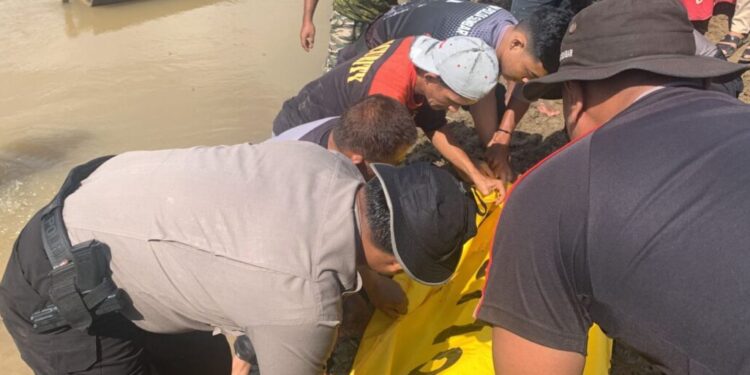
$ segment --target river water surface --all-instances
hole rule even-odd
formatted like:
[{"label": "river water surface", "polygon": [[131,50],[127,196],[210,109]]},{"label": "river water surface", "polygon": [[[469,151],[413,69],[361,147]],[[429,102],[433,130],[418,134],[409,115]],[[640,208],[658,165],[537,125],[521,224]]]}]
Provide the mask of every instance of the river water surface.
[{"label": "river water surface", "polygon": [[[317,39],[313,52],[305,53],[299,46],[298,37],[302,8],[301,0],[135,0],[103,7],[89,8],[79,0],[64,4],[56,0],[4,0],[0,21],[0,186],[0,271],[4,269],[14,239],[26,220],[55,194],[70,167],[98,156],[137,149],[154,149],[260,141],[270,134],[272,120],[284,99],[294,94],[308,81],[320,74],[327,42],[330,0],[321,1],[316,15]],[[4,327],[0,327],[0,373],[7,375],[32,373],[21,360]]]}]

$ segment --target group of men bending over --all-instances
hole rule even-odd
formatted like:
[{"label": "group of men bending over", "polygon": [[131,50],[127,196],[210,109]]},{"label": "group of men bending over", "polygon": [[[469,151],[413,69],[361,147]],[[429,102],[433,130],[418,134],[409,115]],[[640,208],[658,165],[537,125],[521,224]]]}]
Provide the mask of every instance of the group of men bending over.
[{"label": "group of men bending over", "polygon": [[[463,242],[475,235],[475,202],[463,184],[443,169],[420,163],[399,167],[421,128],[447,160],[482,193],[504,192],[504,180],[510,180],[507,146],[518,115],[537,97],[562,97],[566,128],[573,142],[523,175],[510,192],[495,237],[487,282],[476,318],[493,326],[493,356],[496,374],[582,373],[588,328],[595,322],[611,337],[622,340],[671,373],[750,373],[750,255],[747,251],[750,204],[744,193],[750,181],[750,131],[746,122],[750,109],[732,97],[706,88],[735,79],[748,67],[696,54],[696,42],[684,9],[676,0],[602,0],[575,15],[553,8],[542,8],[520,23],[500,7],[455,1],[417,1],[391,9],[368,28],[362,40],[341,52],[338,65],[285,102],[273,125],[274,139],[258,144],[125,153],[97,159],[74,169],[53,201],[32,218],[18,238],[0,286],[0,312],[24,359],[38,373],[229,373],[231,359],[226,340],[209,332],[244,335],[263,374],[322,374],[342,318],[342,296],[364,289],[377,308],[397,317],[408,303],[387,277],[401,271],[427,286],[447,283],[459,262]],[[470,160],[445,125],[445,111],[467,106],[487,147],[487,169]],[[509,101],[511,119],[500,121],[505,96],[496,89],[498,74],[515,83]]]}]

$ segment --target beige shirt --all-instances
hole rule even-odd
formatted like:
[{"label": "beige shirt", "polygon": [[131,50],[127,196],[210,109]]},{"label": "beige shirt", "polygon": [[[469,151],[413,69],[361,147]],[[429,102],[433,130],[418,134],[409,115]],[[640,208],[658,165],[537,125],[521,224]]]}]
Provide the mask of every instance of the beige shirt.
[{"label": "beige shirt", "polygon": [[239,145],[125,153],[110,159],[85,180],[80,188],[65,200],[64,220],[73,244],[95,238],[111,247],[113,281],[128,293],[140,317],[134,321],[141,328],[154,332],[179,332],[193,330],[245,331],[254,326],[290,326],[302,324],[336,325],[341,318],[340,299],[343,292],[359,288],[355,265],[355,221],[353,208],[356,189],[363,182],[359,172],[346,158],[305,142],[280,142],[255,145]]}]

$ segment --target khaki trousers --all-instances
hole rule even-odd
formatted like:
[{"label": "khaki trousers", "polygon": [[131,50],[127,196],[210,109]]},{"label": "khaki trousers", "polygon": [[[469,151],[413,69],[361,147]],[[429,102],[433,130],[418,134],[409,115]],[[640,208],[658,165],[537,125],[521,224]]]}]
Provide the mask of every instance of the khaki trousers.
[{"label": "khaki trousers", "polygon": [[740,33],[744,35],[748,34],[750,31],[750,0],[736,0],[734,17],[733,15],[730,31],[737,33]]}]

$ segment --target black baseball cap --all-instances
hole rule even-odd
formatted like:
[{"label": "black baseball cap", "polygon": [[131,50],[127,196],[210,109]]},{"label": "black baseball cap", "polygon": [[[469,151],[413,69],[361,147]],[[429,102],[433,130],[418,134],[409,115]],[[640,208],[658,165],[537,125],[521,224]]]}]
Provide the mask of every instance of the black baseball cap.
[{"label": "black baseball cap", "polygon": [[750,67],[744,64],[735,64],[712,57],[695,56],[696,48],[692,27],[684,7],[678,0],[602,0],[584,9],[573,18],[562,41],[559,71],[530,81],[523,88],[524,96],[529,100],[560,97],[562,83],[568,81],[602,80],[628,70],[641,70],[672,77],[694,79],[712,78],[717,82],[724,82],[733,79]]},{"label": "black baseball cap", "polygon": [[476,203],[465,190],[462,184],[449,173],[428,163],[417,163],[401,167],[396,167],[386,164],[372,163],[371,167],[382,185],[390,212],[391,240],[394,254],[406,273],[418,282],[428,285],[439,285],[447,282],[454,272],[461,257],[464,242],[476,235]]}]

